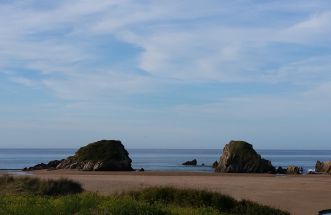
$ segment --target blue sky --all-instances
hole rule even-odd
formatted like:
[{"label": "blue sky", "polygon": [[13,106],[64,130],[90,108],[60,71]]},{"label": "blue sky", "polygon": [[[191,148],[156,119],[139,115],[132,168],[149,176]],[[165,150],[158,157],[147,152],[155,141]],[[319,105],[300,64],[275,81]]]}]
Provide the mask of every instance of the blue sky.
[{"label": "blue sky", "polygon": [[190,0],[174,1],[170,0],[148,1],[121,0],[75,1],[60,0],[26,1],[0,0],[0,147],[76,147],[101,139],[121,139],[128,148],[220,148],[231,139],[243,139],[262,149],[331,149],[331,5],[326,1],[248,1]]}]

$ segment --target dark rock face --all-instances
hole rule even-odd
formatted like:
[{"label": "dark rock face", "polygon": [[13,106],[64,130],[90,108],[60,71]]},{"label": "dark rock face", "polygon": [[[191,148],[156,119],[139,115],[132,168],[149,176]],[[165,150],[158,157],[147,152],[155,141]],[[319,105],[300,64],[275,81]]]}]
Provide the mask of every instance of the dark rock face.
[{"label": "dark rock face", "polygon": [[195,159],[193,160],[184,162],[184,163],[181,164],[183,165],[189,165],[196,166],[197,164],[197,160]]},{"label": "dark rock face", "polygon": [[279,166],[276,171],[277,174],[286,174],[287,170],[288,169],[285,169],[280,166]]},{"label": "dark rock face", "polygon": [[218,166],[218,162],[216,161],[212,164],[212,168],[214,168],[214,169]]},{"label": "dark rock face", "polygon": [[326,162],[317,161],[315,167],[315,171],[321,173],[326,173],[331,174],[331,161],[324,161]]},{"label": "dark rock face", "polygon": [[85,171],[131,171],[133,170],[131,166],[132,161],[129,157],[129,154],[120,141],[112,140],[102,140],[97,142],[89,144],[86,146],[82,147],[76,152],[74,156],[71,156],[59,163],[56,168],[59,169],[77,169]]},{"label": "dark rock face", "polygon": [[274,173],[275,169],[272,165],[270,161],[264,159],[253,149],[252,145],[246,142],[242,141],[230,141],[230,143],[226,144],[223,150],[223,153],[217,166],[215,169],[216,172],[235,173]]},{"label": "dark rock face", "polygon": [[27,171],[37,170],[48,169],[55,169],[57,166],[61,161],[59,160],[52,160],[54,161],[50,161],[48,164],[42,163],[38,164],[32,167],[26,167],[22,170]]},{"label": "dark rock face", "polygon": [[64,160],[52,160],[54,161],[50,161],[47,165],[47,168],[56,168],[61,162],[62,161]]}]

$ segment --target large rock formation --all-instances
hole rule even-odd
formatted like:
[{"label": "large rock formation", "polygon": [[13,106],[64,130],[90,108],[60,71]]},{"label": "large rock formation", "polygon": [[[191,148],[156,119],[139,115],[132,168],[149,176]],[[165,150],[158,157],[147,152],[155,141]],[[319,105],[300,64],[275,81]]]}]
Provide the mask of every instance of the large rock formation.
[{"label": "large rock formation", "polygon": [[120,141],[114,140],[102,140],[97,142],[89,144],[85,146],[80,148],[74,155],[60,161],[53,161],[49,162],[50,165],[45,165],[39,164],[34,167],[30,168],[26,168],[26,170],[49,169],[49,166],[53,167],[56,163],[56,169],[76,169],[86,171],[131,171],[133,170],[131,166],[132,161],[129,157],[129,154]]},{"label": "large rock formation", "polygon": [[324,161],[326,162],[317,161],[315,167],[315,172],[326,173],[331,174],[331,161]]},{"label": "large rock formation", "polygon": [[230,143],[226,144],[223,150],[223,153],[217,166],[215,169],[216,172],[237,173],[274,173],[275,169],[272,165],[270,161],[261,158],[261,156],[253,149],[252,145],[246,142],[242,141],[230,141]]},{"label": "large rock formation", "polygon": [[82,147],[76,152],[74,156],[69,157],[61,162],[57,167],[57,169],[78,169],[86,171],[129,171],[133,170],[131,166],[132,160],[129,158],[128,153],[120,141],[112,140],[102,140],[97,142],[89,144],[86,146]]}]

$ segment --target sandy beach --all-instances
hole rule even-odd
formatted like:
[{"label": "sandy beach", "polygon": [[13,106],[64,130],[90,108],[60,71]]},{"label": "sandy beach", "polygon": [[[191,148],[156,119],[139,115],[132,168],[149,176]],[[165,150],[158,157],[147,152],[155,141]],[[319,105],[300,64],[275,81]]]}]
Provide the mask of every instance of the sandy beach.
[{"label": "sandy beach", "polygon": [[310,175],[288,176],[279,176],[264,174],[227,174],[205,173],[179,172],[87,172],[67,170],[58,170],[50,171],[42,170],[30,172],[32,176],[40,177],[44,179],[69,178],[80,182],[86,190],[100,193],[101,194],[107,194],[132,190],[137,190],[148,187],[155,186],[174,186],[180,188],[189,188],[200,189],[219,192],[229,195],[238,199],[246,199],[258,202],[267,205],[289,211],[292,215],[315,215],[319,210],[331,208],[331,201],[330,197],[331,185],[331,176],[327,175]]}]

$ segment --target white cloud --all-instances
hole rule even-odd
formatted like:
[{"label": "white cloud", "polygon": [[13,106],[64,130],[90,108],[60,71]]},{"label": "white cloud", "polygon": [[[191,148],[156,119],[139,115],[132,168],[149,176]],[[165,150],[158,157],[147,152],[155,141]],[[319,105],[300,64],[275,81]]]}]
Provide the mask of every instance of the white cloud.
[{"label": "white cloud", "polygon": [[307,100],[316,102],[316,100],[320,100],[324,102],[322,103],[329,103],[331,109],[331,82],[322,82],[323,83],[319,84],[318,85],[313,87],[309,90],[305,92],[304,91],[304,95],[307,99]]},{"label": "white cloud", "polygon": [[296,84],[304,85],[313,86],[319,83],[327,80],[331,80],[331,64],[330,60],[331,56],[327,55],[323,56],[314,57],[295,62],[292,62],[288,64],[283,65],[276,70],[268,71],[264,77],[266,81],[268,80],[272,82],[288,82]]},{"label": "white cloud", "polygon": [[[112,99],[121,97],[133,94],[140,94],[154,87],[156,87],[156,83],[153,83],[153,80],[143,77],[125,73],[124,71],[122,75],[120,71],[110,71],[112,72],[94,70],[92,73],[74,73],[67,75],[65,79],[48,79],[43,81],[43,85],[47,88],[52,90],[57,96],[64,99],[75,100],[87,100],[91,101],[98,100],[102,100],[107,101]],[[148,84],[150,88],[146,88],[146,84]]]},{"label": "white cloud", "polygon": [[37,84],[34,80],[22,77],[12,77],[11,79],[12,81],[17,83],[20,84],[21,84],[28,87],[33,87],[37,85]]},{"label": "white cloud", "polygon": [[312,45],[328,43],[330,42],[331,28],[331,11],[324,11],[326,12],[316,13],[312,14],[309,18],[294,24],[291,26],[279,32],[277,40],[281,41],[293,43],[302,43],[308,45]]}]

